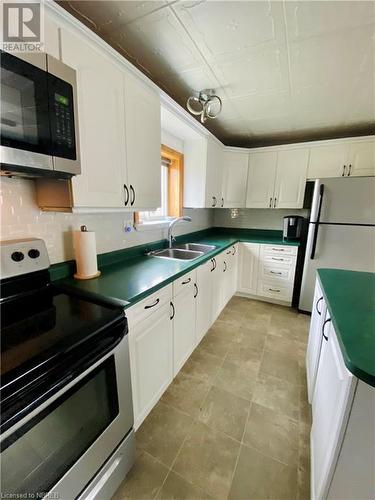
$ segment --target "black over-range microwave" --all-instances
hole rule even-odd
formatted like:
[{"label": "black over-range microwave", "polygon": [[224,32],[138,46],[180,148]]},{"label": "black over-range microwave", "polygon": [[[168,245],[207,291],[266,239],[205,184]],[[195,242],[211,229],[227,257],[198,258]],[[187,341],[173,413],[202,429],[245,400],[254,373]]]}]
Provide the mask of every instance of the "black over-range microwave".
[{"label": "black over-range microwave", "polygon": [[78,128],[76,101],[76,72],[58,60],[44,53],[17,54],[17,57],[12,54],[0,51],[1,65],[1,175],[50,176],[61,178],[68,178],[81,172],[80,166]]}]

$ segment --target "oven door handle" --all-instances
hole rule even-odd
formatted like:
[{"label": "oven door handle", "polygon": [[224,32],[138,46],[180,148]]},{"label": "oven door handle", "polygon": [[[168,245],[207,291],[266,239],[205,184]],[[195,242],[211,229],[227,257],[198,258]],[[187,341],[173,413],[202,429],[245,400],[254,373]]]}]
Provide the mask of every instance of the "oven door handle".
[{"label": "oven door handle", "polygon": [[127,325],[125,317],[113,325],[106,328],[88,341],[70,351],[63,352],[54,357],[40,367],[35,369],[35,375],[32,371],[1,388],[1,414],[0,433],[4,432],[37,408],[56,393],[110,352],[120,343],[127,331]]}]

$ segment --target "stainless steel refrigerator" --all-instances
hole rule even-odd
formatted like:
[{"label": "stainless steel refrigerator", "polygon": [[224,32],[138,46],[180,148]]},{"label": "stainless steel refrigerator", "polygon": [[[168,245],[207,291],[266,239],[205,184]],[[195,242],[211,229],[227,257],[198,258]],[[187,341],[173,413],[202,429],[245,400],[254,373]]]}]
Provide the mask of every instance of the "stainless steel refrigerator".
[{"label": "stainless steel refrigerator", "polygon": [[307,240],[299,304],[299,309],[303,311],[311,311],[317,268],[337,268],[358,271],[366,271],[375,272],[375,177],[344,177],[316,180],[315,184]]}]

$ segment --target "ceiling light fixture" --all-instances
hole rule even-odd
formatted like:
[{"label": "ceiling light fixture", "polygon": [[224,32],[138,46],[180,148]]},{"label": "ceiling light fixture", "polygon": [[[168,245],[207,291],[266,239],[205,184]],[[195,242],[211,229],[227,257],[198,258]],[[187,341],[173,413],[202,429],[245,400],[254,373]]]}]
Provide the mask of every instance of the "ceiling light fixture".
[{"label": "ceiling light fixture", "polygon": [[217,117],[221,111],[222,107],[222,102],[220,98],[214,93],[215,91],[211,89],[206,89],[199,92],[198,96],[190,96],[187,101],[187,109],[193,114],[201,117],[200,119],[203,124],[208,118],[213,119]]}]

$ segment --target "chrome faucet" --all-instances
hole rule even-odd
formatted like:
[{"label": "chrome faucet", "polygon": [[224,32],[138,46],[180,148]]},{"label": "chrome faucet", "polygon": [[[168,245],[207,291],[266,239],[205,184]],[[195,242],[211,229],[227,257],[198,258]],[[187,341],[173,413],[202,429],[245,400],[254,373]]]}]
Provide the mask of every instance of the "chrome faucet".
[{"label": "chrome faucet", "polygon": [[168,228],[168,247],[171,248],[172,248],[175,239],[172,234],[172,229],[177,222],[182,221],[191,222],[191,217],[187,216],[182,216],[184,217],[179,217],[172,220],[169,225]]}]

